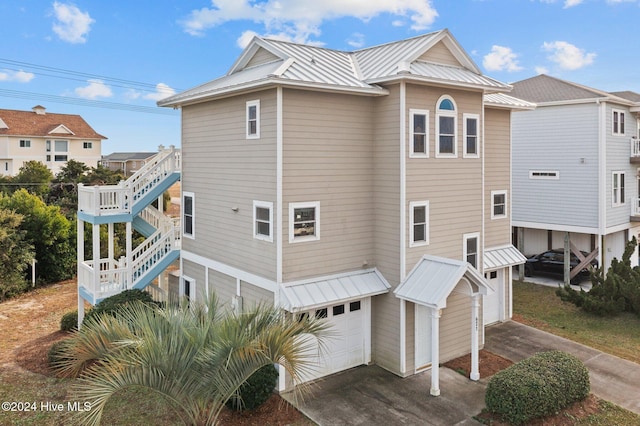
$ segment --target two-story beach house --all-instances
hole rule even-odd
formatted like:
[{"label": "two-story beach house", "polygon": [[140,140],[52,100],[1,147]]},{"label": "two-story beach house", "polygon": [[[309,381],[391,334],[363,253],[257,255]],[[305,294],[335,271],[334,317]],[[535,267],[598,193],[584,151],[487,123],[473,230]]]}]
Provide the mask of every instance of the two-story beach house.
[{"label": "two-story beach house", "polygon": [[[259,302],[274,304],[293,314],[325,317],[336,333],[309,380],[356,366],[373,362],[403,377],[432,367],[431,394],[439,395],[438,364],[464,354],[472,353],[472,379],[478,379],[478,349],[482,346],[484,324],[508,319],[511,314],[511,266],[525,260],[511,244],[510,119],[512,110],[535,106],[503,94],[512,88],[484,75],[448,30],[442,30],[418,37],[350,52],[255,37],[224,76],[158,102],[160,106],[182,109],[182,208],[181,293],[197,300],[213,292],[236,309]],[[292,384],[281,374],[279,387],[282,391]]]},{"label": "two-story beach house", "polygon": [[[572,251],[590,253],[585,259],[597,258],[600,265],[608,267],[614,257],[621,258],[626,242],[634,236],[640,236],[639,182],[640,178],[640,119],[640,95],[629,92],[609,93],[546,75],[541,75],[513,83],[512,95],[536,103],[536,110],[515,112],[512,119],[513,135],[513,224],[516,243],[524,254],[530,255],[564,247],[565,236],[569,236]],[[634,265],[638,265],[638,255],[632,259]]]},{"label": "two-story beach house", "polygon": [[46,165],[54,174],[58,173],[68,160],[72,159],[83,163],[90,167],[96,167],[101,158],[101,143],[106,137],[97,133],[80,115],[48,113],[44,107],[38,105],[27,111],[0,109],[0,175],[7,176],[16,175],[25,162],[32,161],[39,161]]}]

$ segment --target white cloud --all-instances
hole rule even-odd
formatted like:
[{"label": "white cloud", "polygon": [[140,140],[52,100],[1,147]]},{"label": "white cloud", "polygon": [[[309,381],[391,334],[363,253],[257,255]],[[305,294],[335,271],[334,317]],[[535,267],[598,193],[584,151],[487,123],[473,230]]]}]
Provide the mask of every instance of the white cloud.
[{"label": "white cloud", "polygon": [[18,71],[8,70],[4,70],[0,71],[0,81],[12,82],[27,83],[31,81],[35,76],[35,74],[27,72],[20,70]]},{"label": "white cloud", "polygon": [[157,101],[173,95],[177,92],[172,88],[164,83],[158,83],[156,86],[156,92],[142,96],[146,99]]},{"label": "white cloud", "polygon": [[212,7],[192,11],[188,18],[181,22],[186,32],[195,36],[202,36],[208,29],[230,21],[247,20],[262,24],[267,32],[298,42],[308,42],[310,37],[319,35],[323,21],[345,17],[354,17],[364,21],[384,13],[410,19],[412,30],[419,31],[429,28],[433,23],[438,15],[430,0],[322,0],[268,0],[260,2],[252,0],[211,0]]},{"label": "white cloud", "polygon": [[365,44],[365,38],[364,34],[360,33],[355,33],[351,35],[351,36],[347,41],[348,45],[352,47],[358,49],[358,48],[362,48]]},{"label": "white cloud", "polygon": [[586,53],[584,49],[581,49],[565,41],[555,41],[551,42],[545,42],[542,47],[543,51],[552,52],[548,59],[559,65],[561,69],[570,70],[575,70],[591,64],[593,63],[596,56],[596,53]]},{"label": "white cloud", "polygon": [[570,8],[578,5],[584,2],[582,1],[584,0],[565,0],[564,6],[565,10],[566,8]]},{"label": "white cloud", "polygon": [[77,7],[73,5],[56,2],[53,3],[54,13],[56,21],[53,25],[53,31],[64,41],[72,43],[82,43],[86,42],[86,37],[90,30],[90,26],[96,21],[90,17],[88,12],[83,12]]},{"label": "white cloud", "polygon": [[490,53],[484,56],[483,65],[487,71],[503,71],[514,72],[522,70],[522,67],[518,64],[517,55],[510,48],[502,46],[494,45]]},{"label": "white cloud", "polygon": [[547,68],[543,66],[536,66],[535,69],[535,71],[538,75],[543,74],[548,74],[549,72],[548,68]]},{"label": "white cloud", "polygon": [[249,44],[254,37],[258,35],[256,32],[249,30],[243,32],[236,42],[239,47],[243,49]]},{"label": "white cloud", "polygon": [[91,99],[95,99],[99,97],[109,97],[113,96],[111,89],[100,80],[88,80],[88,85],[83,87],[79,87],[74,90],[75,94],[82,98]]}]

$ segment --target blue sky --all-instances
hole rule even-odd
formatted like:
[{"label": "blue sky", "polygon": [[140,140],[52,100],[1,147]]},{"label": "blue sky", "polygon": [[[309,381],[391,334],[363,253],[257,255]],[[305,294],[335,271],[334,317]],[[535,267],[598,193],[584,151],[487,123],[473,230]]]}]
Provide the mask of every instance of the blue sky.
[{"label": "blue sky", "polygon": [[81,114],[95,130],[109,138],[103,145],[103,154],[119,151],[154,151],[160,144],[180,146],[180,117],[178,112],[154,106],[159,98],[206,82],[225,74],[253,34],[346,50],[354,50],[448,28],[485,74],[505,82],[513,82],[544,73],[607,91],[630,90],[640,92],[640,56],[637,51],[640,0],[243,0],[156,0],[152,1],[56,0],[0,0],[0,40],[0,108],[28,110],[36,104],[44,105],[49,112]]}]

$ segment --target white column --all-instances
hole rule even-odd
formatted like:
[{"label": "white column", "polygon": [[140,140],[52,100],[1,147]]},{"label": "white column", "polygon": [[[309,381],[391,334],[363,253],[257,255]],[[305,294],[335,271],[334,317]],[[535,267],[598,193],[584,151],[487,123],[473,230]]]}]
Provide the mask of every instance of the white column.
[{"label": "white column", "polygon": [[479,318],[478,314],[480,303],[480,294],[474,294],[472,297],[472,311],[471,318],[472,322],[471,327],[471,368],[470,379],[476,381],[480,379],[479,368],[479,345],[478,336]]},{"label": "white column", "polygon": [[431,322],[432,354],[431,385],[430,394],[433,396],[440,396],[439,379],[439,320],[441,316],[441,310],[437,309],[431,308],[431,316],[432,320]]},{"label": "white column", "polygon": [[95,294],[100,291],[100,224],[92,224],[92,239],[93,261],[93,274],[92,293],[94,296],[94,300],[96,299]]},{"label": "white column", "polygon": [[84,299],[80,295],[79,287],[87,284],[80,281],[80,277],[84,275],[81,273],[82,263],[86,260],[84,259],[85,253],[84,255],[85,222],[78,218],[77,223],[77,276],[78,298],[78,327],[79,329],[84,317]]},{"label": "white column", "polygon": [[133,248],[132,247],[132,222],[128,221],[126,224],[126,256],[127,278],[127,283],[126,288],[128,289],[132,288],[132,252]]},{"label": "white column", "polygon": [[109,267],[111,268],[115,266],[111,263],[113,263],[114,259],[114,224],[112,223],[108,223],[108,251]]}]

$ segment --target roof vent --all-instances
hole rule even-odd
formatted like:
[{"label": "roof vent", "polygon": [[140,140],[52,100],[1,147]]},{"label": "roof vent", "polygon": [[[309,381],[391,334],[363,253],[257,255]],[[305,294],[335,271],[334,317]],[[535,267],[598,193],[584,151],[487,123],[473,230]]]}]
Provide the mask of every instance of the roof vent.
[{"label": "roof vent", "polygon": [[410,68],[410,62],[406,61],[402,61],[398,63],[398,69],[397,73],[400,74],[409,74],[411,73]]},{"label": "roof vent", "polygon": [[40,105],[37,105],[33,107],[32,110],[34,112],[37,114],[41,115],[45,115],[45,112],[46,108]]}]

